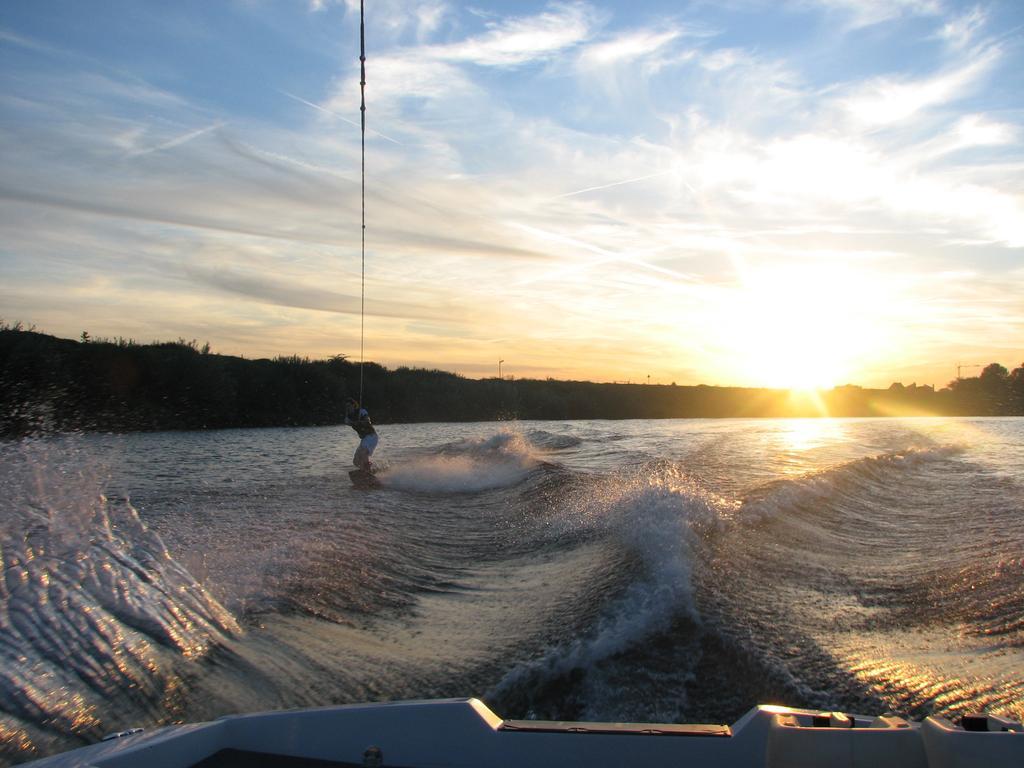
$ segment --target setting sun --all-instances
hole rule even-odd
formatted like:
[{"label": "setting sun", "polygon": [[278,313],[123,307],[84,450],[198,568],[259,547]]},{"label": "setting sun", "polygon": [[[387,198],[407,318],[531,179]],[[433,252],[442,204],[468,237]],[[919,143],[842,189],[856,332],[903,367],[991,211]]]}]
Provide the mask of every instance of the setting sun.
[{"label": "setting sun", "polygon": [[717,327],[718,344],[728,353],[729,377],[766,386],[806,390],[837,385],[851,380],[862,372],[866,355],[877,354],[878,335],[874,321],[878,290],[871,287],[865,277],[852,269],[801,264],[772,269],[740,269],[740,283],[724,306],[722,322]]}]

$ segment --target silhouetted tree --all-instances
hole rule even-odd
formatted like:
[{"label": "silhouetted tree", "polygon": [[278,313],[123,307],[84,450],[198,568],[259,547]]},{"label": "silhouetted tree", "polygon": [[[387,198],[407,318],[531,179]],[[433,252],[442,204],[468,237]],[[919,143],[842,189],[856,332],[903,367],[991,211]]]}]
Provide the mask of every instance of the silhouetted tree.
[{"label": "silhouetted tree", "polygon": [[1009,393],[1010,407],[1010,412],[1015,415],[1020,415],[1024,414],[1024,362],[1019,367],[1013,370],[1008,376],[1007,385]]},{"label": "silhouetted tree", "polygon": [[[344,397],[360,395],[360,366],[340,354],[323,361],[293,356],[257,360],[214,354],[193,339],[141,345],[132,341],[99,339],[83,334],[83,341],[60,339],[0,322],[0,434],[9,436],[72,430],[130,431],[134,430],[323,425],[342,422]],[[474,421],[517,418],[547,419],[813,416],[817,415],[856,416],[919,413],[979,415],[1024,414],[1024,364],[1011,373],[997,363],[987,366],[977,378],[956,380],[939,393],[930,387],[896,383],[882,391],[847,385],[821,393],[819,403],[794,404],[786,390],[698,386],[619,384],[551,380],[473,380],[445,371],[404,368],[391,371],[373,362],[362,366],[364,400],[377,422]]]}]

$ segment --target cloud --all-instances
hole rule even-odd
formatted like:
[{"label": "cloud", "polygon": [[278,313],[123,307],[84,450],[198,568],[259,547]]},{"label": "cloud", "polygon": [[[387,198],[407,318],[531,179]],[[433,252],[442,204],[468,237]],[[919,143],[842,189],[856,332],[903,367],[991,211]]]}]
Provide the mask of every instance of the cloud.
[{"label": "cloud", "polygon": [[[581,3],[554,3],[533,12],[476,11],[433,0],[411,3],[374,2],[368,67],[367,232],[372,358],[398,364],[423,359],[474,372],[495,354],[493,339],[501,339],[501,355],[541,374],[626,378],[656,359],[667,370],[724,371],[700,333],[735,281],[736,265],[848,268],[879,284],[968,262],[990,277],[948,303],[978,337],[1006,339],[985,323],[1010,322],[1012,312],[988,317],[976,308],[992,297],[1024,237],[1019,178],[1021,125],[1012,92],[987,92],[997,73],[1016,66],[1017,52],[981,41],[984,17],[967,8],[941,18],[931,3],[819,3],[835,20],[894,27],[829,38],[835,69],[823,66],[819,44],[764,39],[741,48],[735,30],[748,20],[729,5],[709,16],[695,5],[681,22],[640,13],[612,13]],[[347,3],[345,69],[292,72],[284,90],[267,90],[268,110],[257,114],[150,86],[142,79],[83,64],[56,78],[50,66],[7,79],[0,143],[5,159],[0,227],[10,254],[2,259],[5,302],[22,308],[46,293],[25,274],[73,276],[60,284],[90,286],[65,306],[117,307],[128,323],[178,322],[159,336],[208,334],[184,329],[185,322],[218,328],[211,341],[236,339],[246,352],[317,354],[358,337],[359,191],[358,76],[350,58],[356,27]],[[823,14],[794,14],[790,3],[788,20],[814,26]],[[869,62],[859,57],[867,37],[881,54]],[[890,46],[916,34],[912,57]],[[106,309],[107,333],[125,333]]]},{"label": "cloud", "polygon": [[637,60],[655,55],[681,36],[681,30],[670,29],[665,31],[645,30],[637,30],[616,36],[612,39],[591,43],[582,48],[577,60],[577,66],[583,70],[598,69],[625,64],[629,64]]},{"label": "cloud", "polygon": [[0,27],[0,42],[16,46],[33,51],[50,55],[65,56],[69,53],[65,50],[43,42],[37,39],[16,33],[8,29]]},{"label": "cloud", "polygon": [[[225,123],[217,122],[208,126],[179,135],[154,146],[139,148],[134,147],[127,150],[127,155],[131,157],[137,157],[155,152],[163,151],[177,147],[187,143],[203,135],[220,128]],[[130,139],[134,139],[138,134],[133,132]]]},{"label": "cloud", "polygon": [[573,73],[588,96],[587,100],[600,103],[606,112],[625,114],[648,99],[651,79],[664,69],[685,62],[695,55],[693,50],[680,51],[678,43],[691,34],[690,30],[679,25],[638,28],[611,35],[603,35],[580,45],[572,65]]},{"label": "cloud", "polygon": [[898,20],[910,16],[937,16],[943,12],[943,3],[939,0],[798,0],[793,4],[797,7],[818,7],[847,17],[847,29],[852,30]]},{"label": "cloud", "polygon": [[[715,138],[706,135],[693,148],[693,156],[683,163],[702,198],[729,224],[748,232],[752,225],[762,229],[770,222],[814,221],[848,225],[872,221],[894,232],[921,233],[924,228],[935,229],[937,222],[950,231],[972,232],[975,237],[1016,247],[1024,244],[1024,202],[1010,190],[973,182],[947,170],[941,171],[929,167],[935,147],[929,144],[897,150],[861,137],[806,133],[765,142],[744,134],[728,133]],[[733,200],[728,213],[722,213],[727,199]],[[743,226],[736,219],[746,219]]]},{"label": "cloud", "polygon": [[674,171],[669,170],[664,170],[634,178],[614,181],[569,192],[556,196],[556,198],[561,198],[570,197],[596,191],[604,190],[619,186],[637,183],[669,174]]},{"label": "cloud", "polygon": [[995,121],[983,114],[965,114],[946,130],[939,133],[934,137],[923,142],[916,151],[924,158],[939,159],[958,151],[988,147],[1011,146],[1017,143],[1021,134],[1020,127],[1006,122]]},{"label": "cloud", "polygon": [[[277,91],[285,96],[305,105],[326,115],[346,123],[355,128],[361,128],[361,122],[352,120],[338,113],[283,90]],[[367,127],[367,132],[372,136],[377,136],[385,140],[397,144],[402,143],[378,131],[371,127]]]},{"label": "cloud", "polygon": [[[186,266],[186,274],[194,282],[275,305],[359,316],[362,310],[360,296],[342,293],[291,279],[286,274],[268,274],[263,271],[256,273],[222,265],[209,266],[198,264]],[[461,312],[450,306],[426,306],[374,298],[366,305],[366,314],[378,317],[456,321],[461,319]]]},{"label": "cloud", "polygon": [[148,200],[90,199],[45,191],[35,191],[23,188],[16,189],[0,185],[0,199],[50,207],[91,214],[225,233],[318,244],[337,244],[337,239],[329,239],[304,232],[288,231],[252,221],[232,221],[187,211],[173,210]]},{"label": "cloud", "polygon": [[[406,144],[430,150],[427,154],[438,155],[449,151],[428,127],[430,122],[444,119],[451,125],[478,119],[482,105],[494,108],[494,95],[475,81],[473,68],[507,70],[538,62],[546,62],[586,40],[593,34],[598,22],[594,11],[583,3],[555,4],[535,15],[507,17],[484,22],[485,31],[450,42],[395,46],[372,53],[367,62],[368,131],[383,124],[385,133]],[[321,108],[342,115],[358,102],[359,84],[356,74],[350,74],[338,83]]]},{"label": "cloud", "polygon": [[88,98],[105,104],[109,110],[109,102],[116,101],[132,107],[144,104],[160,108],[182,109],[190,106],[186,99],[175,93],[155,86],[143,80],[126,76],[115,77],[95,72],[81,72],[76,75],[73,83],[65,81],[60,88],[54,88],[50,93],[74,94],[74,98]]},{"label": "cloud", "polygon": [[[319,194],[338,192],[341,185],[348,188],[359,183],[358,169],[352,168],[342,172],[337,168],[263,149],[241,140],[225,132],[219,135],[222,146],[243,161],[265,168],[282,181],[293,180],[300,182],[303,186],[316,188]],[[284,194],[286,190],[282,187],[280,191]]]},{"label": "cloud", "polygon": [[416,20],[416,37],[418,41],[423,42],[440,29],[445,20],[451,13],[451,9],[447,3],[441,2],[423,2],[413,9],[413,14]]},{"label": "cloud", "polygon": [[964,49],[974,41],[977,32],[985,26],[988,17],[986,12],[979,6],[975,6],[959,16],[948,21],[941,29],[939,33],[939,38],[944,40],[952,47],[956,49]]},{"label": "cloud", "polygon": [[[439,59],[421,56],[418,50],[398,52],[375,57],[368,65],[368,77],[373,77],[368,87],[370,103],[375,117],[382,110],[392,118],[399,116],[395,105],[400,102],[412,103],[421,102],[448,102],[457,109],[456,97],[478,94],[480,90],[462,70],[452,64]],[[351,92],[351,87],[343,94],[339,94],[328,102],[328,109],[336,110],[347,104],[357,103],[347,94]]]},{"label": "cloud", "polygon": [[706,55],[700,57],[699,62],[702,67],[713,72],[729,69],[733,67],[745,58],[743,50],[734,48],[722,48],[713,51]]},{"label": "cloud", "polygon": [[[368,39],[371,43],[371,48],[398,44],[400,41],[407,43],[410,35],[421,43],[441,30],[454,14],[453,6],[443,0],[374,0],[366,3],[366,23]],[[359,18],[360,4],[359,0],[338,0],[344,3],[348,15],[357,23]]]},{"label": "cloud", "polygon": [[443,61],[468,63],[489,67],[512,67],[552,56],[577,45],[591,36],[597,23],[594,11],[587,5],[580,3],[557,3],[549,6],[549,10],[532,16],[512,17],[487,23],[488,32],[458,42],[424,47],[420,53]]},{"label": "cloud", "polygon": [[993,46],[974,56],[966,63],[952,69],[930,77],[913,79],[905,78],[880,77],[855,86],[851,93],[840,99],[841,106],[855,120],[866,127],[881,126],[906,120],[929,108],[949,105],[971,92],[985,75],[991,72],[1001,55],[1001,49]]}]

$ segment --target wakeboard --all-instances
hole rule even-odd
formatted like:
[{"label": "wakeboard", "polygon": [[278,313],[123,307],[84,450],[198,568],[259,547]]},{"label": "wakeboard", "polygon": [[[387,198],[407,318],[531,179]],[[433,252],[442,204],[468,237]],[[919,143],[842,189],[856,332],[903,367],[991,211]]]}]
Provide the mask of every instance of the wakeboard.
[{"label": "wakeboard", "polygon": [[379,488],[383,486],[372,470],[355,469],[348,472],[354,489],[366,490]]}]

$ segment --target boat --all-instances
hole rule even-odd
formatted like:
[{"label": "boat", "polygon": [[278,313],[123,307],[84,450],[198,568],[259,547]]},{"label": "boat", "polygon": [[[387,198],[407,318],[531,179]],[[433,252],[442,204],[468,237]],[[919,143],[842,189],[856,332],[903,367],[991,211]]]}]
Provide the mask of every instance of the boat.
[{"label": "boat", "polygon": [[351,705],[227,716],[205,723],[166,726],[152,731],[137,729],[113,734],[99,743],[29,763],[36,768],[237,768],[244,765],[265,768],[534,768],[658,766],[724,768],[968,768],[1024,766],[1024,726],[1019,722],[986,714],[965,716],[956,723],[938,716],[915,723],[894,715],[867,716],[766,705],[756,706],[732,725],[605,723],[502,719],[476,698]]}]

